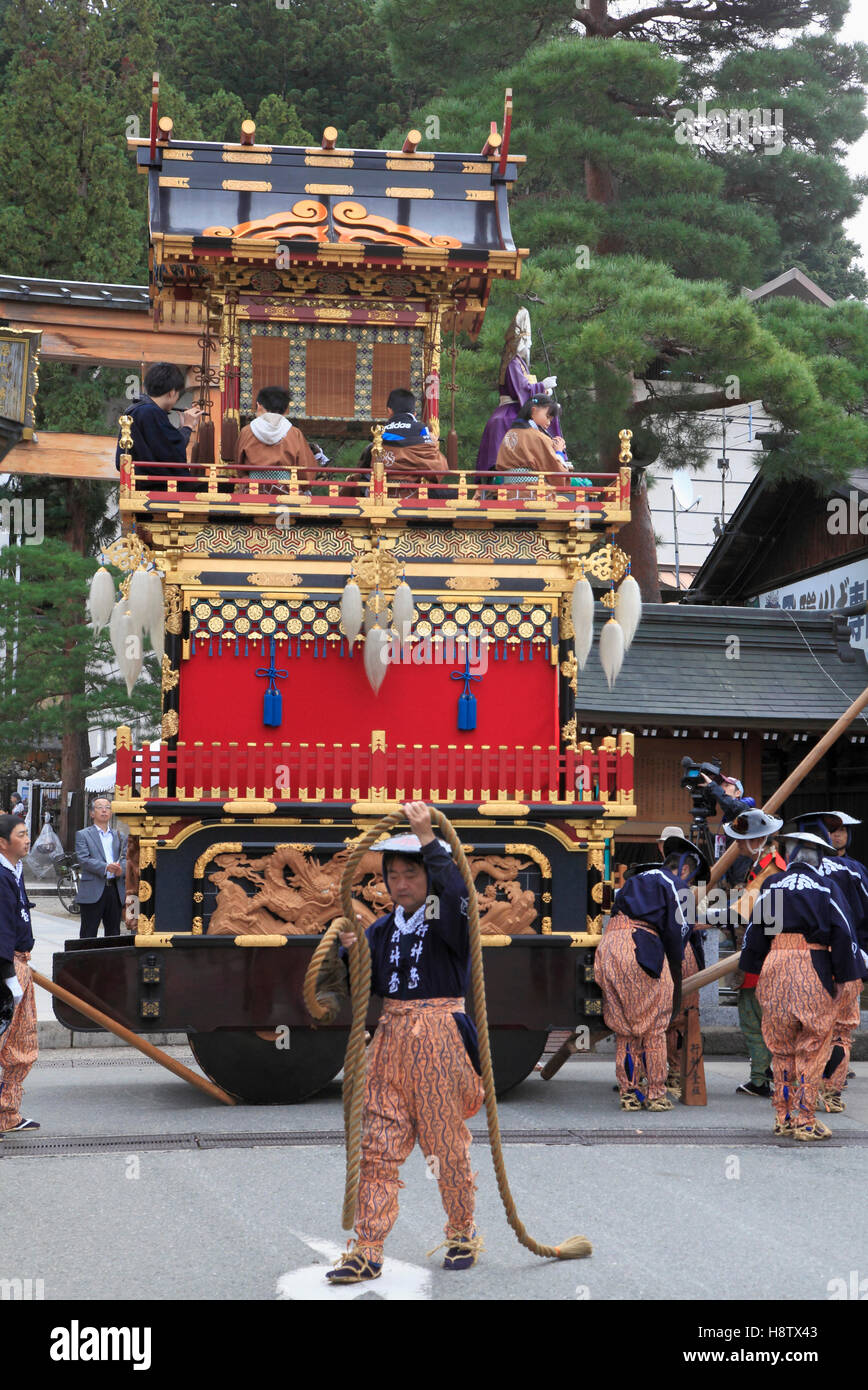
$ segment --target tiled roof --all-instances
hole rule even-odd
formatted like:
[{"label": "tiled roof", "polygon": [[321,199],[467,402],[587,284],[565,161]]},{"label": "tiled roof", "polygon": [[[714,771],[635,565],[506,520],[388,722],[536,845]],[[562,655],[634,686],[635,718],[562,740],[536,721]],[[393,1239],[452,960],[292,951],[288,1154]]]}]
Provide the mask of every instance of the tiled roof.
[{"label": "tiled roof", "polygon": [[610,614],[600,604],[597,609],[595,642],[585,670],[578,675],[577,712],[579,725],[589,720],[617,725],[633,718],[674,726],[822,730],[831,725],[868,685],[868,664],[862,652],[849,646],[846,619],[834,613],[798,613],[769,609],[669,604],[648,604],[613,690],[609,691],[598,657],[599,629]]}]

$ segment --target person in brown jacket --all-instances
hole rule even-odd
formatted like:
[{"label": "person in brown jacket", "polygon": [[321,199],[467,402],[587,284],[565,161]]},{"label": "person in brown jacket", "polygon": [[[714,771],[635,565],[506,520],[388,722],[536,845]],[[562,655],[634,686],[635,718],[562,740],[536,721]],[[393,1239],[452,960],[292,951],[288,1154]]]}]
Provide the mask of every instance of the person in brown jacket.
[{"label": "person in brown jacket", "polygon": [[290,395],[283,387],[263,387],[257,395],[256,416],[240,433],[236,447],[235,462],[237,471],[260,483],[259,492],[278,494],[286,491],[291,478],[290,469],[296,467],[298,483],[308,485],[315,480],[317,469],[316,460],[302,432],[287,419],[285,413],[289,406]]}]

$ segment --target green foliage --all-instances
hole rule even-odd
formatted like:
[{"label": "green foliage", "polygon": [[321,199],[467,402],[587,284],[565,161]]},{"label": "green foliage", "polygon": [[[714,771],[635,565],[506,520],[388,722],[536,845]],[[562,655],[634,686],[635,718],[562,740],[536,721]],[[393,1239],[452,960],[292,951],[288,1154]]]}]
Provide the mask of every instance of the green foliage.
[{"label": "green foliage", "polygon": [[118,676],[106,634],[96,639],[84,619],[84,595],[95,564],[59,541],[46,538],[41,544],[10,547],[0,552],[0,648],[4,653],[0,710],[0,742],[7,757],[28,757],[34,747],[84,728],[113,728],[116,724],[144,718],[158,724],[160,703],[159,666],[153,653],[146,658],[146,666],[130,697]]}]

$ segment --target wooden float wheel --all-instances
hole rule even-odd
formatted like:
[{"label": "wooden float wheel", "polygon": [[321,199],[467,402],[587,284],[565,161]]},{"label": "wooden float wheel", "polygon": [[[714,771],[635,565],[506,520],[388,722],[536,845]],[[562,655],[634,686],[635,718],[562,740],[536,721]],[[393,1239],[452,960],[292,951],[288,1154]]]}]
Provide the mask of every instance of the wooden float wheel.
[{"label": "wooden float wheel", "polygon": [[192,1052],[206,1076],[243,1103],[252,1105],[295,1104],[310,1098],[325,1088],[342,1069],[346,1045],[347,1031],[296,1027],[285,1036],[276,1031],[258,1031],[242,1029],[219,1029],[212,1032],[190,1032],[188,1038]]},{"label": "wooden float wheel", "polygon": [[548,1031],[531,1031],[525,1029],[496,1027],[489,1030],[492,1064],[496,1093],[499,1098],[509,1092],[532,1073],[544,1050],[548,1037]]}]

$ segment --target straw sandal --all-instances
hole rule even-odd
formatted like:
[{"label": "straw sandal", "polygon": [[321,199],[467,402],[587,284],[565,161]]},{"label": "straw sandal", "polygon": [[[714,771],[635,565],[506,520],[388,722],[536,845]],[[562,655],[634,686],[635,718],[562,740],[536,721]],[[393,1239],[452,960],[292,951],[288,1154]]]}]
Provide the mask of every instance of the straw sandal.
[{"label": "straw sandal", "polygon": [[382,1268],[382,1262],[373,1262],[357,1249],[350,1252],[342,1254],[336,1266],[325,1274],[326,1280],[333,1285],[350,1284],[374,1279],[381,1276]]},{"label": "straw sandal", "polygon": [[645,1108],[652,1112],[669,1111],[673,1109],[673,1103],[670,1097],[664,1094],[663,1096],[652,1099],[647,1102]]},{"label": "straw sandal", "polygon": [[643,1106],[637,1095],[633,1092],[628,1092],[620,1094],[620,1106],[622,1110],[629,1111],[637,1111],[642,1110]]},{"label": "straw sandal", "polygon": [[778,1137],[793,1137],[794,1129],[794,1125],[790,1119],[783,1121],[776,1119],[774,1127],[774,1135]]},{"label": "straw sandal", "polygon": [[475,1226],[469,1235],[450,1235],[447,1240],[428,1252],[428,1258],[444,1247],[446,1251],[442,1266],[444,1270],[460,1271],[472,1267],[477,1261],[479,1254],[485,1249],[482,1237],[478,1235]]},{"label": "straw sandal", "polygon": [[827,1113],[843,1113],[846,1109],[846,1105],[842,1099],[841,1092],[830,1086],[821,1086],[818,1099]]},{"label": "straw sandal", "polygon": [[793,1138],[797,1140],[806,1141],[822,1140],[832,1137],[832,1131],[824,1124],[815,1119],[813,1125],[796,1125],[793,1130]]}]

